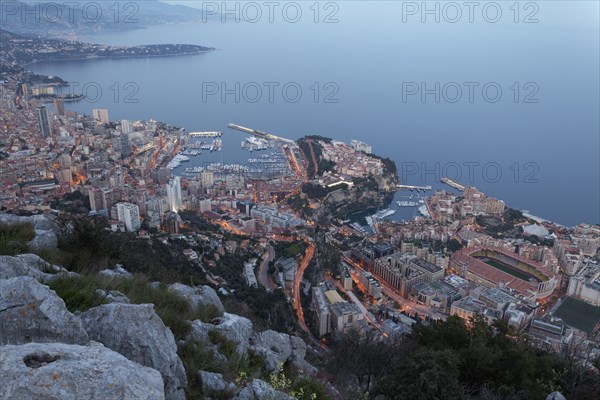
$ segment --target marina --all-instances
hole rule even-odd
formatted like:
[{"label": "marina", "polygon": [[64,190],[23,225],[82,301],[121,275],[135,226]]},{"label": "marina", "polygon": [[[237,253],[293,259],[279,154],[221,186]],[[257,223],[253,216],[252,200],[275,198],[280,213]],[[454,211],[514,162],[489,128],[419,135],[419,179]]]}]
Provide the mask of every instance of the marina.
[{"label": "marina", "polygon": [[274,143],[267,141],[267,140],[254,137],[250,136],[241,142],[241,147],[251,152],[256,151],[266,150],[274,147]]},{"label": "marina", "polygon": [[186,149],[179,152],[180,155],[189,156],[197,156],[201,154],[201,152],[200,150]]},{"label": "marina", "polygon": [[180,166],[182,164],[181,163],[190,161],[190,158],[186,156],[179,154],[177,154],[167,165],[168,169],[172,170]]}]

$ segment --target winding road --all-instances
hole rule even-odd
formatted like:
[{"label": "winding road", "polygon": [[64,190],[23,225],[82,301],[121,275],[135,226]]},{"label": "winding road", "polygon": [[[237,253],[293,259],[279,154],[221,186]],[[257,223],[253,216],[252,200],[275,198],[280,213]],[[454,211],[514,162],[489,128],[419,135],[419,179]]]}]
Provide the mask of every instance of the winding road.
[{"label": "winding road", "polygon": [[308,242],[308,246],[306,252],[299,265],[297,269],[294,277],[293,292],[293,300],[297,315],[299,324],[302,329],[310,334],[310,331],[308,327],[305,322],[303,310],[302,305],[300,299],[300,292],[299,288],[304,272],[310,263],[314,254],[315,248],[314,244]]},{"label": "winding road", "polygon": [[273,283],[268,274],[269,262],[274,260],[275,251],[272,246],[268,243],[265,254],[263,252],[263,260],[259,268],[259,272],[258,279],[261,285],[265,288],[267,292],[272,292],[277,286]]}]

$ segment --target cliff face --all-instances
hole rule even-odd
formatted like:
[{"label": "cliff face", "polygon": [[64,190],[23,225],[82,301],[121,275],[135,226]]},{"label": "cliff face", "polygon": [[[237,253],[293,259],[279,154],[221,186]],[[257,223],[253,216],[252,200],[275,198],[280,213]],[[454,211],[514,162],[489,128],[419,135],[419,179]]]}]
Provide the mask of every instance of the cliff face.
[{"label": "cliff face", "polygon": [[332,217],[344,219],[347,215],[371,208],[377,208],[382,206],[390,200],[390,196],[393,196],[393,192],[386,192],[378,190],[363,190],[360,188],[355,188],[351,189],[341,189],[330,193],[324,198],[323,205],[319,210],[318,215],[320,219]]},{"label": "cliff face", "polygon": [[385,173],[382,175],[373,176],[373,178],[377,184],[380,191],[387,192],[396,192],[398,183],[399,183],[396,173]]},{"label": "cliff face", "polygon": [[360,178],[353,178],[354,187],[350,189],[344,188],[327,193],[330,189],[320,186],[317,180],[326,171],[338,171],[337,164],[323,157],[323,147],[326,143],[330,143],[331,139],[318,136],[308,136],[298,141],[299,146],[310,161],[311,157],[313,161],[308,163],[308,175],[313,176],[315,172],[314,163],[318,164],[318,173],[309,190],[305,191],[310,198],[318,198],[324,195],[323,204],[317,214],[318,221],[326,222],[330,217],[343,218],[349,214],[368,209],[381,207],[391,200],[399,182],[396,164],[392,160],[375,155],[359,153],[363,160],[367,158],[374,159],[381,161],[382,171]]}]

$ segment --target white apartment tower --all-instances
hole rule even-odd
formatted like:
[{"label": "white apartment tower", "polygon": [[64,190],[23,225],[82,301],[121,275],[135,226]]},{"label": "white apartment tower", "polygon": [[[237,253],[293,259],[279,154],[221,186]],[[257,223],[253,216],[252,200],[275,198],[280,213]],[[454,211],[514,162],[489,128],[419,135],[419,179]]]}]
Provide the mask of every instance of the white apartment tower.
[{"label": "white apartment tower", "polygon": [[169,210],[174,212],[178,212],[183,206],[182,194],[181,190],[180,177],[176,176],[176,177],[172,178],[167,185],[166,189],[167,193],[167,199]]},{"label": "white apartment tower", "polygon": [[121,121],[121,132],[124,134],[128,134],[133,132],[132,124],[129,120],[125,120],[125,119]]},{"label": "white apartment tower", "polygon": [[127,231],[131,232],[135,232],[139,230],[141,225],[138,206],[134,204],[125,202],[117,203],[118,220],[124,223]]}]

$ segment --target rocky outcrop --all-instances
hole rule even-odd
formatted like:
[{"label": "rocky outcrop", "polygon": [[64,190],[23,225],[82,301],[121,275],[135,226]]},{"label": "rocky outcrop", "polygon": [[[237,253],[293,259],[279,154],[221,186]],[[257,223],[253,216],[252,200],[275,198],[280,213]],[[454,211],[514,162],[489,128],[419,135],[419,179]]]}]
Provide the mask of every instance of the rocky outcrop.
[{"label": "rocky outcrop", "polygon": [[130,277],[133,275],[125,269],[121,264],[117,264],[111,269],[105,269],[99,272],[100,275],[103,275],[109,277]]},{"label": "rocky outcrop", "polygon": [[97,295],[103,298],[106,303],[116,303],[129,304],[130,302],[129,298],[125,295],[119,291],[115,290],[111,290],[107,291],[101,289],[97,289],[96,292]]},{"label": "rocky outcrop", "polygon": [[304,341],[297,337],[271,330],[269,330],[255,334],[250,341],[250,350],[263,356],[266,362],[266,369],[272,373],[278,373],[284,363],[290,362],[300,369],[307,369],[309,366],[304,359],[306,353],[307,347]]},{"label": "rocky outcrop", "polygon": [[236,344],[237,352],[242,355],[252,352],[265,358],[267,372],[278,373],[284,364],[291,363],[298,368],[310,372],[315,371],[313,367],[304,360],[307,349],[305,342],[300,338],[271,330],[258,333],[254,333],[251,321],[243,317],[228,313],[224,313],[222,317],[216,318],[208,324],[198,320],[192,322],[190,335],[187,340],[194,340],[203,344],[208,349],[219,355],[217,346],[211,343],[209,332],[215,331]]},{"label": "rocky outcrop", "polygon": [[81,319],[90,339],[98,341],[113,350],[125,356],[130,360],[155,369],[161,373],[164,383],[165,398],[170,399],[185,399],[183,388],[187,385],[187,380],[184,367],[177,353],[177,348],[173,334],[164,324],[160,318],[155,312],[152,304],[133,305],[129,304],[108,304],[90,309],[81,315]]},{"label": "rocky outcrop", "polygon": [[46,248],[55,248],[59,242],[55,231],[55,227],[54,223],[50,217],[45,215],[25,216],[19,216],[11,214],[0,214],[0,223],[5,224],[12,224],[31,223],[35,231],[35,237],[28,243],[29,249],[36,250]]},{"label": "rocky outcrop", "polygon": [[372,208],[376,208],[382,206],[388,196],[384,193],[377,190],[373,190],[355,188],[351,189],[340,189],[329,193],[323,200],[323,206],[318,209],[318,218],[343,217],[348,214]]},{"label": "rocky outcrop", "polygon": [[234,394],[236,388],[234,384],[224,380],[222,374],[209,372],[200,370],[198,373],[198,377],[201,383],[202,387],[202,391],[205,397],[208,396],[219,395],[221,396],[226,395],[229,393]]},{"label": "rocky outcrop", "polygon": [[210,305],[214,306],[221,316],[225,312],[224,307],[218,295],[214,289],[208,286],[192,287],[179,283],[174,283],[168,287],[168,290],[186,299],[191,306],[195,308]]},{"label": "rocky outcrop", "polygon": [[21,345],[0,346],[0,398],[5,399],[138,399],[164,400],[163,386],[158,371],[142,366],[107,348],[98,343],[92,342],[86,346],[57,343],[48,344],[32,343]]},{"label": "rocky outcrop", "polygon": [[0,344],[18,344],[30,342],[59,342],[71,344],[84,344],[88,342],[88,337],[79,318],[68,311],[63,300],[57,296],[55,292],[31,277],[17,277],[0,281]]},{"label": "rocky outcrop", "polygon": [[249,319],[233,314],[225,313],[222,316],[214,319],[209,323],[204,323],[198,320],[192,322],[192,326],[190,339],[206,343],[210,343],[209,331],[216,331],[228,340],[233,341],[236,345],[236,349],[239,354],[244,354],[247,352],[250,338],[254,333],[252,323]]},{"label": "rocky outcrop", "polygon": [[15,256],[0,256],[0,279],[7,279],[20,276],[30,276],[42,282],[48,282],[58,277],[67,276],[77,276],[75,272],[70,272],[59,266],[50,264],[35,254],[23,254]]},{"label": "rocky outcrop", "polygon": [[270,385],[266,382],[259,379],[255,379],[251,382],[239,392],[235,398],[237,400],[268,400],[294,400],[294,397],[289,396],[282,392],[276,390]]}]

